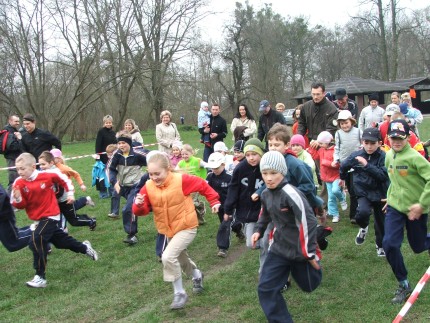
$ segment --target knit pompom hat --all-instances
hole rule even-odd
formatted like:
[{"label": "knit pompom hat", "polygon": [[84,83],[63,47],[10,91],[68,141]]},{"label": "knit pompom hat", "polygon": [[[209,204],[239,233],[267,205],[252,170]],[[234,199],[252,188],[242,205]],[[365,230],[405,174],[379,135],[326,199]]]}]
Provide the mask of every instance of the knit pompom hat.
[{"label": "knit pompom hat", "polygon": [[245,155],[248,151],[252,151],[257,153],[261,156],[263,156],[265,148],[263,144],[259,139],[255,138],[252,138],[245,142],[244,151]]},{"label": "knit pompom hat", "polygon": [[280,173],[284,176],[286,175],[288,171],[286,163],[285,158],[280,152],[276,151],[270,151],[266,153],[265,153],[262,158],[260,162],[260,171],[262,172],[266,170],[274,170]]},{"label": "knit pompom hat", "polygon": [[333,139],[333,137],[330,132],[326,131],[324,131],[320,133],[317,138],[317,142],[321,143],[325,143],[329,144]]},{"label": "knit pompom hat", "polygon": [[290,145],[299,145],[305,148],[305,140],[303,136],[299,134],[295,134],[297,135],[293,135],[290,141]]}]

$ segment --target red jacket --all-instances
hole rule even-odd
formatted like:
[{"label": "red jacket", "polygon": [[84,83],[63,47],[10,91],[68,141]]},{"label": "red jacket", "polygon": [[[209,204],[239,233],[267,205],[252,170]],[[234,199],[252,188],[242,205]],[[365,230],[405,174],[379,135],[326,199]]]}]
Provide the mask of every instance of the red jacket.
[{"label": "red jacket", "polygon": [[19,189],[22,199],[18,204],[13,198],[13,206],[19,209],[25,209],[28,216],[31,220],[36,221],[52,216],[56,216],[60,214],[60,212],[54,188],[57,184],[70,194],[72,197],[74,189],[66,175],[60,175],[56,173],[44,172],[39,172],[35,171],[32,176],[33,180],[26,180],[19,178],[14,182],[13,189]]},{"label": "red jacket", "polygon": [[325,182],[333,182],[338,179],[340,179],[339,168],[340,166],[338,162],[335,167],[332,167],[331,164],[333,161],[334,149],[334,145],[326,148],[321,147],[317,150],[312,148],[308,148],[308,152],[311,153],[313,160],[320,160],[320,172],[321,180]]}]

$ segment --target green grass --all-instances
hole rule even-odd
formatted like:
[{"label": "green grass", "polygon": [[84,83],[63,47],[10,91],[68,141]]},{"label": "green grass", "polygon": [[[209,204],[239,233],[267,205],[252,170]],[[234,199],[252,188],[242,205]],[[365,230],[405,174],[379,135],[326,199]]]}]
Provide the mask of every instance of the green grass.
[{"label": "green grass", "polygon": [[[256,290],[258,279],[258,251],[248,250],[234,238],[229,255],[225,260],[216,257],[216,236],[218,220],[216,215],[206,214],[207,224],[200,227],[197,237],[190,247],[189,254],[205,274],[205,293],[197,296],[191,294],[191,281],[184,278],[184,285],[190,297],[186,309],[174,312],[168,309],[172,298],[172,286],[162,281],[162,268],[155,255],[155,231],[151,215],[139,218],[139,244],[130,248],[121,241],[125,236],[122,227],[122,221],[108,219],[109,201],[98,199],[97,191],[91,187],[91,171],[94,160],[90,158],[69,160],[68,165],[79,171],[89,188],[87,193],[77,192],[76,196],[91,195],[97,204],[95,208],[85,210],[92,216],[97,216],[97,231],[91,232],[86,228],[69,227],[70,234],[80,240],[89,239],[101,257],[97,263],[83,255],[55,249],[49,257],[47,271],[48,287],[42,290],[26,288],[25,282],[33,277],[32,254],[28,248],[14,253],[8,253],[5,248],[0,247],[0,310],[2,322],[157,322],[264,322],[265,318],[259,305]],[[314,293],[307,294],[299,290],[293,281],[293,287],[284,294],[291,313],[296,322],[390,322],[402,307],[389,304],[397,283],[385,259],[376,257],[374,232],[372,227],[363,246],[355,246],[354,241],[358,228],[349,224],[346,212],[339,223],[331,225],[334,229],[322,262],[324,273],[322,284]],[[403,247],[404,258],[408,268],[410,281],[415,285],[430,264],[428,253],[414,255],[406,242]],[[405,322],[428,322],[430,318],[430,287],[426,286],[406,317]],[[94,148],[94,142],[65,145],[63,150],[66,157],[91,154]],[[183,140],[199,148],[197,131],[182,132]],[[430,139],[430,119],[426,119],[420,130],[423,138]],[[24,211],[18,211],[17,216],[19,225],[29,224]],[[154,132],[144,132],[145,143],[155,143]],[[0,171],[0,182],[6,184],[6,171]],[[231,146],[230,135],[227,142]]]}]

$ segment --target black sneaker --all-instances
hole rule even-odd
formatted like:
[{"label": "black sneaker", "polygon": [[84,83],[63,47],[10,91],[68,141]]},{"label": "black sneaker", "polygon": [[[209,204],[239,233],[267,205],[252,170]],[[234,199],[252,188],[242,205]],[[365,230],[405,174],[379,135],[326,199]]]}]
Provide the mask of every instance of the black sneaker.
[{"label": "black sneaker", "polygon": [[395,297],[391,300],[392,304],[402,304],[408,299],[412,292],[412,289],[409,284],[407,287],[405,287],[401,285],[400,284],[395,293]]},{"label": "black sneaker", "polygon": [[97,223],[96,224],[96,219],[94,218],[92,218],[90,223],[89,226],[90,231],[95,231]]},{"label": "black sneaker", "polygon": [[122,241],[125,243],[129,244],[131,247],[131,245],[135,245],[138,241],[137,237],[134,235],[129,235]]},{"label": "black sneaker", "polygon": [[362,245],[364,243],[368,230],[368,226],[365,228],[360,228],[355,240],[355,244],[358,245]]}]

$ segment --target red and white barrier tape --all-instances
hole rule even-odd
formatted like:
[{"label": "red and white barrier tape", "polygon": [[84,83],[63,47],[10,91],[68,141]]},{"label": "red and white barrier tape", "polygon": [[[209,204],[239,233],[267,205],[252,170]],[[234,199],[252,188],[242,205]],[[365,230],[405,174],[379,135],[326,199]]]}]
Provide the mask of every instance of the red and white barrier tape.
[{"label": "red and white barrier tape", "polygon": [[[100,153],[91,154],[76,156],[72,157],[64,158],[64,160],[72,160],[84,158],[88,157],[92,157],[95,158],[95,156],[99,155],[103,155],[107,153],[105,152]],[[143,148],[147,147],[154,146],[158,145],[158,143],[153,143],[149,144],[145,144],[140,146],[133,146],[133,148]],[[17,167],[2,167],[4,168],[0,168],[0,171],[3,170],[15,169]]]},{"label": "red and white barrier tape", "polygon": [[414,303],[418,297],[421,291],[430,277],[430,266],[422,277],[414,289],[411,295],[406,302],[396,317],[393,321],[393,323],[398,323],[402,320]]}]

